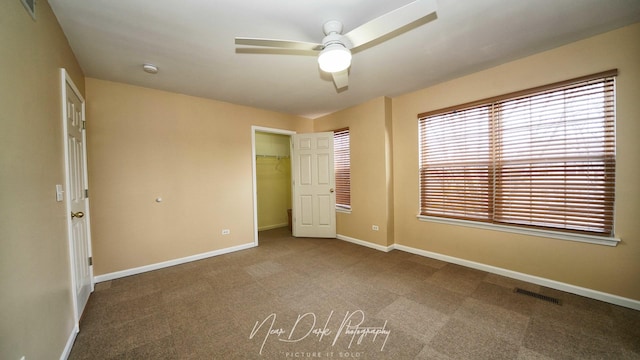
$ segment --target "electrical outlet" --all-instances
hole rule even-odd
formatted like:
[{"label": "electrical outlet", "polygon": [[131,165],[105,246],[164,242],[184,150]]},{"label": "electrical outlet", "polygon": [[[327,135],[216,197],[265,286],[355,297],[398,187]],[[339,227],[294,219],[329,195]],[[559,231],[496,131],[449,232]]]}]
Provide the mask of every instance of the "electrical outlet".
[{"label": "electrical outlet", "polygon": [[374,231],[378,231],[379,229],[378,225],[372,225],[372,230]]},{"label": "electrical outlet", "polygon": [[222,235],[228,235],[230,234],[230,230],[228,229],[223,229],[222,231]]}]

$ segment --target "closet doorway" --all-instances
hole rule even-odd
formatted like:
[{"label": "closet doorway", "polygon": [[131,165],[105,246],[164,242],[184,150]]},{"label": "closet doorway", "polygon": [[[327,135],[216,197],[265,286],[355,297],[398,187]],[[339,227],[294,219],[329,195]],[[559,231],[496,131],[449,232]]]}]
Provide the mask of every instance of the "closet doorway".
[{"label": "closet doorway", "polygon": [[256,246],[258,242],[258,232],[266,230],[281,228],[288,231],[291,223],[290,213],[292,205],[290,137],[294,132],[284,130],[254,127],[253,131],[254,179],[254,225]]}]

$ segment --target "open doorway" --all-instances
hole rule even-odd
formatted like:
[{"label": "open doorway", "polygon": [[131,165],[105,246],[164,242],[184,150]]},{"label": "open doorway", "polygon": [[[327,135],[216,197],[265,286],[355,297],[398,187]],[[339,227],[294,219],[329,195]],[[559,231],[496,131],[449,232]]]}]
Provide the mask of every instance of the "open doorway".
[{"label": "open doorway", "polygon": [[254,241],[258,246],[259,232],[274,229],[290,232],[291,187],[291,169],[290,138],[295,132],[286,130],[258,127],[253,126],[252,131],[254,201],[254,224],[255,236]]}]

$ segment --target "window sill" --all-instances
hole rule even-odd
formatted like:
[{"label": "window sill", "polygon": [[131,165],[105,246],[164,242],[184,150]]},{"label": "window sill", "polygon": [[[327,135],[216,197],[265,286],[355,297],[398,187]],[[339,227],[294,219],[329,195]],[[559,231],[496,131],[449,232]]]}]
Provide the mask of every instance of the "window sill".
[{"label": "window sill", "polygon": [[351,208],[336,207],[336,212],[339,213],[351,214]]},{"label": "window sill", "polygon": [[617,246],[621,239],[614,237],[604,237],[582,234],[567,233],[549,230],[523,228],[510,226],[493,224],[455,219],[441,218],[429,216],[417,215],[417,217],[420,221],[440,223],[445,224],[463,226],[491,230],[527,235],[549,238],[588,243],[611,246]]}]

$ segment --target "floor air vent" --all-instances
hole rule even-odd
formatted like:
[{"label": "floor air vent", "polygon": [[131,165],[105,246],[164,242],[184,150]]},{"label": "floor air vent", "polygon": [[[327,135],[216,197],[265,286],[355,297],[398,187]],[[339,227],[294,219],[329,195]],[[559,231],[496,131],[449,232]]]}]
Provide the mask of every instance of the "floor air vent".
[{"label": "floor air vent", "polygon": [[519,288],[515,288],[513,292],[517,293],[532,297],[548,302],[553,303],[558,305],[562,305],[560,300],[556,298],[540,294],[530,291]]}]

